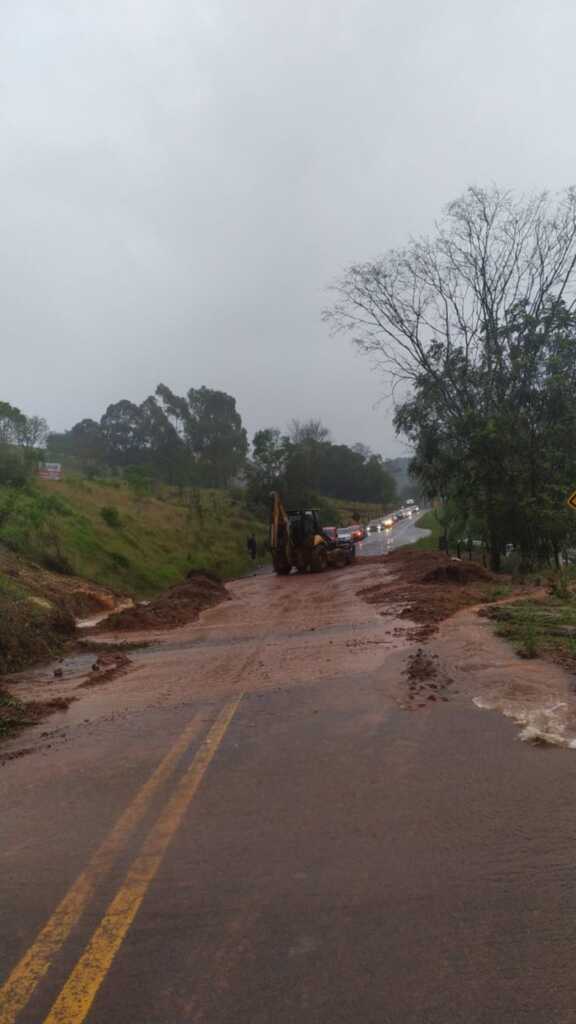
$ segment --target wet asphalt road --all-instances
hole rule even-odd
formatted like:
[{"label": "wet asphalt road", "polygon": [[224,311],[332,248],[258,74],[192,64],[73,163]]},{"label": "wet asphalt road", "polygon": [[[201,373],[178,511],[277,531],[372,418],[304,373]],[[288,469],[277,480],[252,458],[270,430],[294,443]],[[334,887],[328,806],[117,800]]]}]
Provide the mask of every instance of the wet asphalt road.
[{"label": "wet asphalt road", "polygon": [[359,557],[371,555],[382,555],[403,546],[413,544],[418,540],[428,535],[429,531],[419,528],[417,524],[419,518],[426,513],[424,509],[417,517],[398,521],[391,529],[370,533],[363,542],[357,544],[357,553]]},{"label": "wet asphalt road", "polygon": [[[180,1024],[279,1024],[369,1021],[399,1024],[570,1024],[575,1020],[576,981],[571,967],[576,900],[573,882],[576,755],[560,750],[538,750],[515,741],[513,725],[496,714],[477,712],[465,695],[421,713],[402,712],[395,701],[407,648],[391,643],[387,624],[353,596],[368,568],[323,578],[253,579],[237,584],[235,602],[209,612],[197,632],[197,647],[183,645],[161,659],[155,653],[125,685],[126,705],[121,714],[107,713],[100,690],[98,715],[62,734],[62,741],[6,763],[0,773],[3,831],[0,879],[3,913],[0,954],[5,983],[0,999],[0,1024],[80,1024]],[[137,693],[175,678],[160,704],[137,703]],[[202,690],[196,686],[195,672],[213,683]],[[225,630],[236,620],[237,634],[230,645]],[[321,650],[323,663],[313,668],[313,650]],[[103,841],[109,854],[94,855]]]}]

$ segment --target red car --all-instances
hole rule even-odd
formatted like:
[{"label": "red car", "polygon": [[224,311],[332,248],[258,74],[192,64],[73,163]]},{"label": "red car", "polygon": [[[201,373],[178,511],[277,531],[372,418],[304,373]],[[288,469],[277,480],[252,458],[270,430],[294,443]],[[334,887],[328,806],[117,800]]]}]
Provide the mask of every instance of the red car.
[{"label": "red car", "polygon": [[365,527],[360,524],[352,524],[350,527],[352,538],[355,542],[364,540],[367,535]]}]

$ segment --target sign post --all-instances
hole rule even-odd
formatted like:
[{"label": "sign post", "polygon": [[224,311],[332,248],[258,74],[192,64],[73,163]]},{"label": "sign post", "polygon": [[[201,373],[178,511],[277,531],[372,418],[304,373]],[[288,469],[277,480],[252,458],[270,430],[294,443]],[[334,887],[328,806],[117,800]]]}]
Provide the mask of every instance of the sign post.
[{"label": "sign post", "polygon": [[62,467],[60,463],[41,463],[38,470],[39,479],[50,480],[62,480]]}]

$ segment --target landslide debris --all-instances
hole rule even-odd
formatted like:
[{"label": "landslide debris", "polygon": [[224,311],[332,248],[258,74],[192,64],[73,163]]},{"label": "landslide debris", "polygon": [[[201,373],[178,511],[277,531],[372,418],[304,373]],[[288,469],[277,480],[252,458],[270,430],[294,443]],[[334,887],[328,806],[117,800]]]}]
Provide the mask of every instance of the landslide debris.
[{"label": "landslide debris", "polygon": [[408,710],[422,709],[433,705],[439,702],[445,702],[449,700],[448,691],[453,681],[440,670],[437,655],[432,655],[420,647],[416,652],[409,656],[406,668],[403,674],[407,687],[407,692],[401,702],[401,706]]},{"label": "landslide debris", "polygon": [[174,628],[196,620],[202,611],[231,598],[227,589],[218,577],[208,572],[191,571],[184,582],[173,586],[148,603],[136,605],[110,615],[95,627],[96,632],[124,631]]},{"label": "landslide debris", "polygon": [[0,578],[32,597],[37,597],[75,618],[81,618],[93,614],[112,610],[118,603],[121,596],[117,594],[109,588],[73,575],[65,575],[48,570],[32,562],[27,561],[4,548],[0,547]]},{"label": "landslide debris", "polygon": [[53,712],[59,710],[66,710],[76,698],[72,696],[66,697],[62,696],[51,698],[45,701],[32,701],[24,702],[0,687],[0,738],[3,738],[27,726],[34,725]]},{"label": "landslide debris", "polygon": [[131,658],[122,652],[106,652],[99,655],[94,663],[92,664],[91,671],[86,678],[80,685],[83,688],[89,688],[95,685],[99,685],[110,682],[120,676],[125,674],[133,663]]},{"label": "landslide debris", "polygon": [[39,660],[47,659],[60,652],[67,642],[71,640],[75,633],[75,620],[70,614],[41,600],[24,596],[14,601],[5,601],[0,595],[0,675],[19,670]]},{"label": "landslide debris", "polygon": [[76,632],[76,617],[112,609],[118,603],[119,597],[107,588],[74,576],[67,576],[52,572],[21,558],[0,546],[0,675],[17,671],[61,653],[71,642]]},{"label": "landslide debris", "polygon": [[389,568],[393,574],[387,579],[362,589],[358,593],[367,603],[381,607],[383,614],[393,614],[397,618],[410,620],[426,627],[426,635],[420,632],[414,639],[424,640],[435,632],[440,622],[449,617],[461,608],[490,600],[496,583],[502,584],[502,577],[496,578],[478,563],[453,559],[442,553],[407,549],[400,549],[388,555],[363,560],[363,564],[376,562]]},{"label": "landslide debris", "polygon": [[474,562],[450,561],[449,563],[440,565],[426,573],[422,578],[422,583],[452,583],[464,585],[476,580],[484,582],[493,582],[494,578],[484,567]]}]

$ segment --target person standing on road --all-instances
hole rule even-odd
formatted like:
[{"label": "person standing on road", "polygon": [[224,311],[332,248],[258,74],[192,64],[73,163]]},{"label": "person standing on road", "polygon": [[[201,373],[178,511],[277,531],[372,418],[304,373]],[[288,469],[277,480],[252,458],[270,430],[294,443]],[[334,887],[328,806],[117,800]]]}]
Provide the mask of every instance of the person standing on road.
[{"label": "person standing on road", "polygon": [[247,549],[249,553],[252,560],[255,561],[257,554],[257,542],[254,533],[253,533],[247,537]]}]

